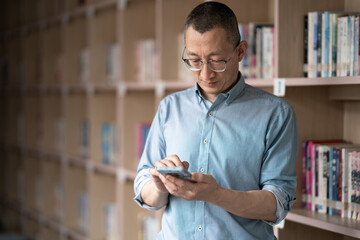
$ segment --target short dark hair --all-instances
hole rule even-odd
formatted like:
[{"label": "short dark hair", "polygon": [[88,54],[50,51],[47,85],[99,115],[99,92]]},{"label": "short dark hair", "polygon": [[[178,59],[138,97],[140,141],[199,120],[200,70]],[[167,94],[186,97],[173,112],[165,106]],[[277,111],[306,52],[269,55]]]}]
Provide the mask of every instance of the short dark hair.
[{"label": "short dark hair", "polygon": [[240,35],[238,27],[238,22],[236,17],[233,11],[226,5],[222,3],[211,1],[200,4],[191,11],[186,20],[185,25],[185,31],[191,26],[198,32],[202,34],[217,27],[223,28],[227,35],[228,41],[236,47],[240,42]]}]

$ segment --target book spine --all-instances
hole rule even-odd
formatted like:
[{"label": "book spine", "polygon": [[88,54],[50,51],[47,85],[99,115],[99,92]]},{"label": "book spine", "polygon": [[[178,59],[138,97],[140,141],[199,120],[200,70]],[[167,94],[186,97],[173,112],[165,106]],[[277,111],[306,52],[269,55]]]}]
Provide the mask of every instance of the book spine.
[{"label": "book spine", "polygon": [[317,72],[316,76],[321,78],[322,66],[321,62],[322,46],[323,48],[322,43],[322,13],[318,12],[317,17],[317,31],[316,52],[317,53],[316,56]]},{"label": "book spine", "polygon": [[307,209],[310,210],[312,209],[312,198],[311,200],[312,194],[312,171],[311,154],[312,142],[309,142],[307,148],[307,158],[306,156],[307,160],[307,184],[306,182],[307,190]]},{"label": "book spine", "polygon": [[112,203],[108,203],[106,204],[105,205],[104,210],[105,222],[104,220],[105,225],[104,230],[105,228],[105,239],[108,240],[116,240],[117,238],[117,233],[116,229],[117,223],[116,217],[117,211],[116,205]]},{"label": "book spine", "polygon": [[359,16],[355,16],[354,21],[354,29],[353,40],[354,44],[353,61],[353,76],[357,76],[359,71],[359,61],[358,56],[359,40],[358,42],[359,36]]},{"label": "book spine", "polygon": [[315,34],[314,36],[315,28],[315,12],[309,12],[308,15],[308,55],[307,53],[308,58],[307,63],[308,61],[308,77],[316,77],[316,62],[314,61],[315,49],[314,43],[315,41]]},{"label": "book spine", "polygon": [[356,39],[356,44],[357,52],[356,50],[357,55],[356,60],[357,58],[357,62],[356,66],[357,74],[355,75],[360,75],[360,16],[357,16],[357,23],[356,32],[357,30]]},{"label": "book spine", "polygon": [[308,37],[309,39],[308,33],[309,35],[308,26],[308,14],[304,15],[304,57],[303,62],[304,60],[303,75],[304,77],[308,77]]},{"label": "book spine", "polygon": [[307,163],[306,154],[307,142],[303,142],[302,149],[302,207],[305,208],[307,207]]},{"label": "book spine", "polygon": [[329,47],[330,37],[329,18],[329,12],[324,12],[322,15],[322,52],[321,56],[322,62],[321,60],[322,65],[321,70],[322,68],[321,75],[323,77],[328,77],[329,75]]}]

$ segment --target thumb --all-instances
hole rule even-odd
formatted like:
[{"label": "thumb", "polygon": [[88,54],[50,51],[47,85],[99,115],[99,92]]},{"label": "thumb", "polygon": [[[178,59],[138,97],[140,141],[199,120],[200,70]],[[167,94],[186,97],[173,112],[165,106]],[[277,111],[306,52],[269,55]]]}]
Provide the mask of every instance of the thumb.
[{"label": "thumb", "polygon": [[189,167],[189,163],[187,161],[183,161],[182,163],[185,168],[188,169]]}]

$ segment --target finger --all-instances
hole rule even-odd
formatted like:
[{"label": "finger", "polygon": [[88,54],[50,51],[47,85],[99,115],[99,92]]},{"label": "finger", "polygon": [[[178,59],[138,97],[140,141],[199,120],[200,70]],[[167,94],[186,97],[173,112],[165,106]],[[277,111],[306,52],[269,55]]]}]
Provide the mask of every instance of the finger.
[{"label": "finger", "polygon": [[175,165],[172,161],[166,158],[161,160],[160,160],[155,163],[155,166],[156,168],[162,166],[166,167],[169,166],[174,167]]},{"label": "finger", "polygon": [[204,174],[195,172],[196,173],[192,173],[192,180],[196,181],[197,182],[201,182],[205,183],[206,182],[210,182],[211,180],[211,175]]},{"label": "finger", "polygon": [[168,158],[163,158],[165,159],[161,160],[161,163],[165,166],[171,167],[175,167],[176,165],[172,160]]},{"label": "finger", "polygon": [[187,169],[189,169],[189,163],[186,161],[184,161],[182,162],[184,167]]},{"label": "finger", "polygon": [[180,159],[177,155],[169,155],[171,156],[167,156],[164,160],[167,160],[173,162],[174,166],[183,167],[183,164]]}]

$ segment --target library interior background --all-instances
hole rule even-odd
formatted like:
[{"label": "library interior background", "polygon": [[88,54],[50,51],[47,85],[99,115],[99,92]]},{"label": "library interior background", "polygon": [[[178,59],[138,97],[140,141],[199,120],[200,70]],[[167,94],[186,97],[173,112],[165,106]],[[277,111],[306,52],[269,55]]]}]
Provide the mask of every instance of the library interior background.
[{"label": "library interior background", "polygon": [[[184,22],[188,13],[203,0],[1,0],[0,5],[0,239],[69,240],[112,240],[153,239],[160,228],[161,212],[151,212],[140,208],[133,200],[133,185],[137,167],[151,122],[162,99],[172,93],[195,86],[191,74],[182,62]],[[286,99],[295,109],[299,131],[299,150],[296,167],[297,177],[296,202],[283,223],[274,227],[274,234],[281,240],[314,239],[351,240],[360,238],[360,23],[360,0],[218,0],[232,8],[237,17],[242,38],[250,45],[244,60],[238,64],[247,84],[260,88]]]}]

